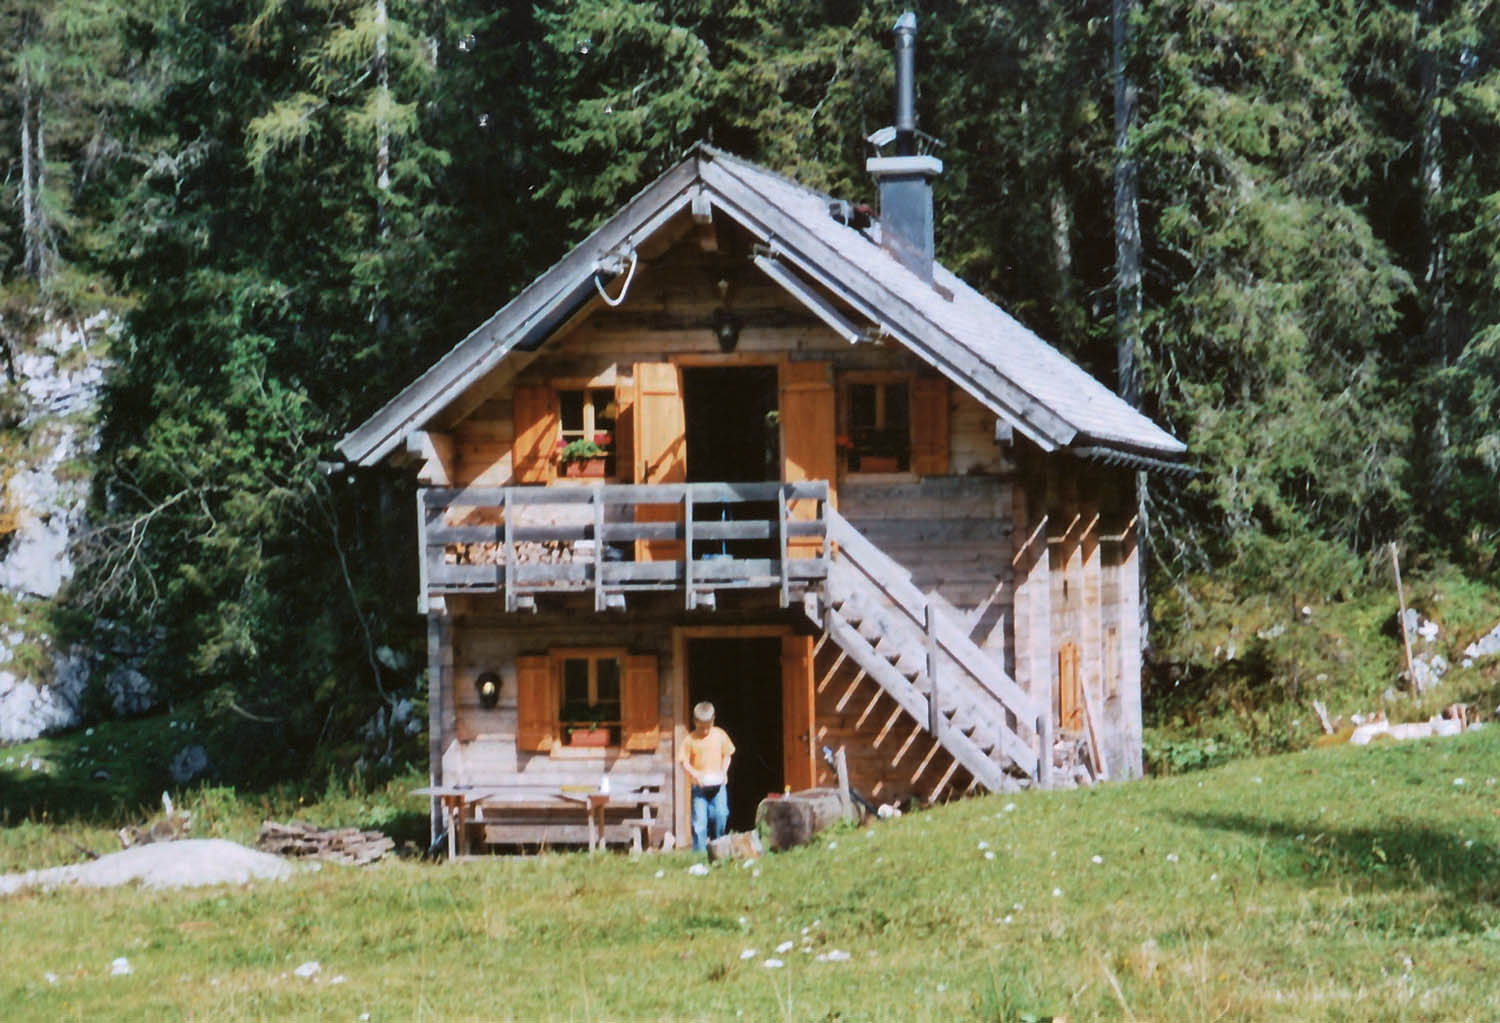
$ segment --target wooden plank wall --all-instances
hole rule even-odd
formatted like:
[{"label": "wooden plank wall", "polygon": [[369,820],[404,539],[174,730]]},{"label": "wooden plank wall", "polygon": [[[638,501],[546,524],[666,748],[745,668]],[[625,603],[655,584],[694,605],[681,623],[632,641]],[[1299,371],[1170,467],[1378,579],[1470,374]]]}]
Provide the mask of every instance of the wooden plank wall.
[{"label": "wooden plank wall", "polygon": [[[1016,556],[1018,672],[1031,692],[1047,677],[1054,720],[1061,711],[1058,651],[1066,644],[1076,645],[1079,678],[1099,718],[1095,723],[1111,779],[1135,777],[1141,773],[1140,726],[1139,578],[1135,553],[1133,475],[1061,456],[1044,457],[1034,454],[1024,458],[1027,469],[1016,505],[1020,532],[1027,534]],[[1040,658],[1042,629],[1034,628],[1043,617],[1051,661]],[[1048,554],[1044,566],[1036,543],[1045,534]],[[1038,515],[1040,501],[1046,514]]]}]

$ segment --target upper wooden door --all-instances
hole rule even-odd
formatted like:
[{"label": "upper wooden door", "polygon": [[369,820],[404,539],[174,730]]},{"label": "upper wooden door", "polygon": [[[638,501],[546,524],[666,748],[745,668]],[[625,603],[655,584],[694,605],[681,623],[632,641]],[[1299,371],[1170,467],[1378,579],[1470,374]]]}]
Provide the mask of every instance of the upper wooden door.
[{"label": "upper wooden door", "polygon": [[[788,362],[781,365],[780,384],[781,447],[783,458],[783,479],[788,482],[826,480],[829,485],[829,503],[834,506],[837,465],[835,391],[831,362]],[[821,543],[816,537],[795,537],[789,540],[789,551],[792,557],[811,557],[820,554]],[[793,519],[811,519],[817,516],[811,501],[795,503],[791,510]]]},{"label": "upper wooden door", "polygon": [[[687,473],[685,412],[683,402],[681,369],[669,363],[637,363],[634,367],[635,397],[633,405],[633,429],[634,481],[639,484],[685,483]],[[683,542],[675,540],[642,540],[637,542],[636,559],[640,561],[677,560],[683,558]],[[678,505],[638,505],[636,517],[639,522],[681,522],[682,506]]]}]

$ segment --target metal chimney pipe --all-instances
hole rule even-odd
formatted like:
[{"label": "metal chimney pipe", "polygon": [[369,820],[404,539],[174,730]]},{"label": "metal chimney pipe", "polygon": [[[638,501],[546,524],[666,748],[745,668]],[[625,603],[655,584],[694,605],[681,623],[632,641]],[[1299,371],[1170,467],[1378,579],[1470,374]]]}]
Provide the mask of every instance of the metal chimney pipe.
[{"label": "metal chimney pipe", "polygon": [[896,130],[897,154],[903,156],[916,155],[915,72],[915,53],[916,17],[914,12],[908,11],[900,16],[894,28],[896,39],[896,96],[894,126]]}]

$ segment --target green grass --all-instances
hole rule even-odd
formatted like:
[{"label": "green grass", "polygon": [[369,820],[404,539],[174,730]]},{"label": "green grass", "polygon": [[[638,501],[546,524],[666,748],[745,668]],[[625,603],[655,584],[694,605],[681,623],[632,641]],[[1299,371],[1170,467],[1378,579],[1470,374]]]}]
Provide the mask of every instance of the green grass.
[{"label": "green grass", "polygon": [[[18,895],[0,904],[0,1015],[17,1019],[412,1019],[1017,1020],[1067,1014],[1069,1019],[1500,1019],[1500,816],[1500,725],[1453,739],[1314,751],[1241,762],[1180,777],[1088,790],[989,797],[825,836],[812,847],[690,876],[691,855],[551,855],[446,865],[394,860],[361,870],[326,867],[286,883],[171,893],[125,890]],[[333,791],[319,814],[353,813],[374,798]],[[31,859],[36,846],[7,840],[0,848],[9,869]],[[323,964],[318,982],[297,979],[291,971],[308,959]],[[134,975],[109,977],[114,957],[128,956]],[[848,951],[849,962],[816,962],[817,952]],[[221,819],[253,818],[253,801]]]}]

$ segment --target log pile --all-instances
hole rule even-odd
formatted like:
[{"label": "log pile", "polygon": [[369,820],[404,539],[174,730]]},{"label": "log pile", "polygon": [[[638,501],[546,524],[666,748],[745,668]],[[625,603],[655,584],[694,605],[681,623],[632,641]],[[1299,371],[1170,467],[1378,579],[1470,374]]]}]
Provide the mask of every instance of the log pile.
[{"label": "log pile", "polygon": [[[514,562],[518,564],[563,564],[572,562],[575,558],[574,543],[570,541],[525,541],[514,544],[515,552]],[[462,565],[504,565],[503,544],[493,542],[449,543],[445,548],[444,563]],[[592,561],[592,546],[587,551],[588,557],[579,560]]]},{"label": "log pile", "polygon": [[329,829],[318,828],[299,821],[284,823],[264,821],[254,846],[259,850],[289,857],[301,858],[308,857],[353,865],[365,865],[381,858],[394,847],[394,841],[378,831],[361,831],[355,828]]}]

